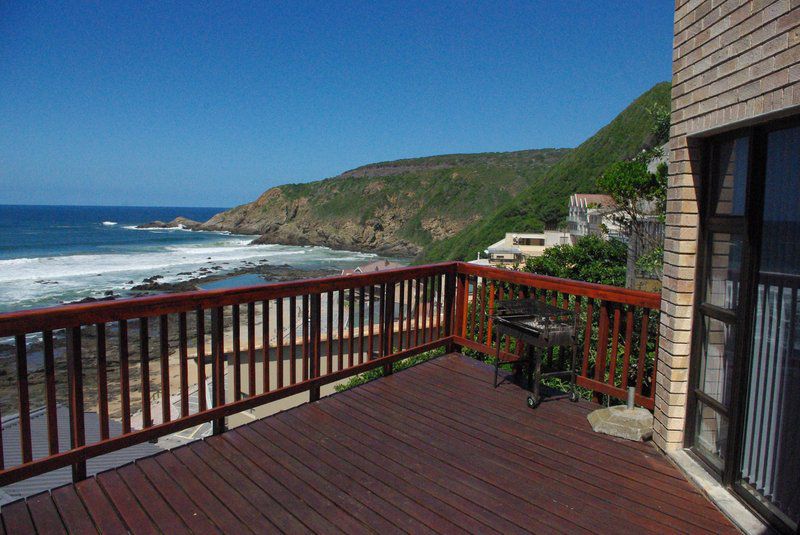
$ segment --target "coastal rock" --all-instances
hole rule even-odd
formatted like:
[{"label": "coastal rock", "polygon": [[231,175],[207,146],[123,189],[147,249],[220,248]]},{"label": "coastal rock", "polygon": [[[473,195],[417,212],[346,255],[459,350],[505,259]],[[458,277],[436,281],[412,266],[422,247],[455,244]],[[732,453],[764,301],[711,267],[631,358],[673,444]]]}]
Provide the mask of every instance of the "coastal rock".
[{"label": "coastal rock", "polygon": [[169,222],[165,222],[158,220],[136,226],[137,229],[180,229],[197,230],[201,227],[202,223],[183,217],[177,217]]}]

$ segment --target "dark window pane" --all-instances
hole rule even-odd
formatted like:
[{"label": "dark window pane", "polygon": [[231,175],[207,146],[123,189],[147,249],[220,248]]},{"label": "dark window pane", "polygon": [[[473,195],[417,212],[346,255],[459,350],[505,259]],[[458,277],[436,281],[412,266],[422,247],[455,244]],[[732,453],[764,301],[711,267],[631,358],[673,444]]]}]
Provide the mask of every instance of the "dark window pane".
[{"label": "dark window pane", "polygon": [[734,354],[734,327],[716,319],[708,317],[703,317],[703,337],[701,351],[701,359],[699,387],[704,393],[727,407],[730,403],[730,393],[732,378],[732,369]]},{"label": "dark window pane", "polygon": [[707,460],[721,470],[724,462],[728,431],[728,419],[718,413],[709,406],[698,400],[697,404],[694,441],[695,448],[699,450]]},{"label": "dark window pane", "polygon": [[712,183],[712,194],[711,205],[714,215],[744,215],[748,165],[749,138],[744,137],[718,143],[715,150]]},{"label": "dark window pane", "polygon": [[724,308],[735,309],[738,305],[738,299],[741,269],[742,239],[739,235],[727,233],[712,233],[708,245],[708,256],[706,290],[705,302]]}]

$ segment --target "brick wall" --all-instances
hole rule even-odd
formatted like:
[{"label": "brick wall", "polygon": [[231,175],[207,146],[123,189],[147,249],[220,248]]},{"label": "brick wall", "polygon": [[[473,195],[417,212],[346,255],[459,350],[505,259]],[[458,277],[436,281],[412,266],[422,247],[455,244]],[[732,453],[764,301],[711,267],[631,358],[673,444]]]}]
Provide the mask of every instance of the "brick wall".
[{"label": "brick wall", "polygon": [[671,450],[682,447],[688,380],[698,217],[695,189],[700,180],[698,143],[690,137],[707,130],[730,127],[800,105],[800,0],[675,0],[672,105],[668,202],[665,235],[665,259],[662,298],[660,357],[657,378],[654,440],[662,449]]}]

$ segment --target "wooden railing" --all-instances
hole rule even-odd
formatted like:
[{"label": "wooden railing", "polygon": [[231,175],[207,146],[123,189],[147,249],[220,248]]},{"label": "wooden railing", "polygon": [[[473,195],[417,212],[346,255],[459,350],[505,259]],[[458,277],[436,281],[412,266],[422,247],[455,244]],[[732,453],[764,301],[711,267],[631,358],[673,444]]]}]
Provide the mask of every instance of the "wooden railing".
[{"label": "wooden railing", "polygon": [[[590,320],[581,328],[583,355],[578,384],[593,391],[624,399],[627,384],[636,385],[638,404],[652,408],[655,365],[652,354],[657,344],[657,323],[650,313],[658,310],[659,295],[457,263],[447,263],[364,274],[298,281],[238,289],[205,291],[55,307],[0,315],[0,339],[11,337],[15,345],[14,399],[0,399],[2,415],[17,413],[19,437],[0,432],[0,486],[70,465],[74,480],[85,479],[87,459],[209,422],[216,434],[224,430],[227,416],[307,391],[311,402],[319,398],[321,387],[378,367],[391,374],[393,362],[444,346],[451,350],[464,347],[494,355],[490,315],[494,299],[531,294],[574,309]],[[43,406],[47,431],[47,456],[33,458],[31,413]],[[63,449],[58,442],[58,406],[68,407],[70,445]],[[100,439],[87,444],[84,412],[97,412]],[[2,455],[2,442],[19,440],[19,462],[7,462]],[[109,420],[120,421],[121,432],[111,434]],[[511,341],[502,339],[507,356]]]},{"label": "wooden railing", "polygon": [[[495,355],[498,342],[492,327],[491,312],[495,301],[501,299],[535,297],[566,309],[573,310],[578,317],[580,354],[577,381],[578,385],[594,392],[597,398],[602,394],[625,400],[628,386],[636,387],[635,402],[652,410],[654,406],[654,386],[657,362],[659,294],[651,293],[466,264],[459,264],[457,277],[458,297],[454,334],[459,344],[490,355]],[[569,348],[557,348],[548,351],[544,364],[563,370],[568,368]],[[522,353],[523,346],[504,336],[500,341],[501,360],[512,360]]]}]

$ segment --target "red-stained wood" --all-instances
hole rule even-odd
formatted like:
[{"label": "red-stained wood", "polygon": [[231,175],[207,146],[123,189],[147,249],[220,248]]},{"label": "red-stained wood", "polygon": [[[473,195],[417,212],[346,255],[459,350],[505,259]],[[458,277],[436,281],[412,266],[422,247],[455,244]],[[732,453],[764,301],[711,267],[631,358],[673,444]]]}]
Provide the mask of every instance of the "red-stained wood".
[{"label": "red-stained wood", "polygon": [[27,343],[25,335],[17,335],[15,340],[16,344],[16,355],[18,406],[18,416],[20,435],[20,450],[23,463],[31,462],[32,458],[32,452],[30,418],[29,393],[27,363]]},{"label": "red-stained wood", "polygon": [[435,339],[435,327],[434,323],[435,317],[435,309],[437,296],[436,291],[436,278],[430,276],[428,279],[429,292],[428,301],[428,328],[427,330],[428,334],[425,340],[430,341]]},{"label": "red-stained wood", "polygon": [[276,362],[277,388],[279,389],[284,386],[284,356],[283,345],[284,339],[283,316],[283,300],[279,297],[276,301]]},{"label": "red-stained wood", "polygon": [[[81,327],[74,327],[66,330],[66,345],[68,392],[68,402],[70,425],[70,449],[76,449],[85,445],[85,431],[83,395],[83,380],[81,334]],[[83,460],[72,463],[72,473],[73,481],[78,481],[86,478],[86,464]]]},{"label": "red-stained wood", "polygon": [[658,309],[660,304],[660,294],[622,288],[613,286],[590,283],[509,270],[494,268],[459,262],[457,267],[457,271],[468,275],[493,278],[497,280],[526,286],[543,290],[550,290],[566,292],[572,295],[577,295],[637,306]]},{"label": "red-stained wood", "polygon": [[196,345],[198,386],[197,390],[199,411],[202,412],[207,409],[206,388],[206,362],[205,339],[205,311],[202,309],[196,309],[196,336],[197,340]]},{"label": "red-stained wood", "polygon": [[121,399],[122,429],[123,434],[131,433],[131,413],[130,390],[130,374],[128,328],[128,320],[120,320],[117,327],[118,333],[119,348],[120,392]]},{"label": "red-stained wood", "polygon": [[[321,329],[322,325],[321,314],[321,294],[312,294],[310,297],[309,340],[310,349],[309,368],[309,378],[314,379],[320,377],[321,373],[320,369],[322,357],[321,352]],[[319,400],[320,396],[320,390],[318,386],[312,386],[309,390],[309,401],[313,402]]]},{"label": "red-stained wood", "polygon": [[310,334],[309,329],[310,325],[309,310],[309,295],[303,295],[301,312],[302,318],[302,361],[302,375],[301,375],[303,382],[309,378],[310,338]]},{"label": "red-stained wood", "polygon": [[188,355],[187,324],[187,314],[184,312],[178,314],[178,331],[179,353],[179,369],[181,416],[183,417],[189,414]]},{"label": "red-stained wood", "polygon": [[[256,302],[251,302],[247,304],[247,329],[248,351],[248,395],[253,397],[256,393],[256,340],[255,311]],[[266,321],[263,317],[261,321]]]},{"label": "red-stained wood", "polygon": [[443,286],[444,284],[443,277],[440,275],[436,277],[437,290],[437,294],[436,323],[436,339],[445,335],[442,331],[442,311],[444,296],[444,290]]},{"label": "red-stained wood", "polygon": [[357,361],[359,365],[364,362],[365,340],[365,296],[366,288],[362,286],[359,290],[359,353]]},{"label": "red-stained wood", "polygon": [[582,364],[581,375],[586,377],[588,374],[592,329],[594,318],[594,303],[593,299],[587,299],[587,307],[585,328],[584,335],[583,362]]},{"label": "red-stained wood", "polygon": [[[48,450],[50,456],[59,452],[58,434],[57,403],[56,395],[55,370],[53,344],[53,335],[52,331],[45,331],[43,334],[43,348],[45,379],[45,401],[47,420]],[[2,469],[2,454],[0,454],[0,469]],[[0,449],[2,449],[2,440],[0,437]]]},{"label": "red-stained wood", "polygon": [[140,359],[140,374],[143,423],[144,428],[152,426],[151,410],[150,389],[149,356],[149,327],[147,318],[139,318],[139,337]]},{"label": "red-stained wood", "polygon": [[292,385],[296,383],[297,379],[296,367],[297,347],[297,343],[296,339],[297,333],[296,299],[293,295],[289,300],[289,376],[290,374],[289,384]]},{"label": "red-stained wood", "polygon": [[263,358],[262,363],[262,376],[263,392],[268,392],[271,387],[270,352],[271,341],[270,328],[270,306],[269,301],[262,301],[262,354]]},{"label": "red-stained wood", "polygon": [[493,345],[493,321],[492,316],[494,313],[495,287],[495,283],[492,279],[489,283],[489,291],[488,312],[489,316],[487,324],[487,329],[486,333],[485,344],[490,347]]},{"label": "red-stained wood", "polygon": [[[338,365],[337,370],[343,369],[344,365],[345,341],[344,337],[345,335],[344,314],[345,290],[338,290],[337,307],[337,319],[338,341],[338,349],[337,353],[338,357]],[[350,340],[352,337],[348,338],[348,345]]]},{"label": "red-stained wood", "polygon": [[420,329],[421,303],[422,283],[420,278],[415,281],[416,289],[414,299],[415,302],[414,307],[414,345],[416,346],[420,344]]},{"label": "red-stained wood", "polygon": [[[212,381],[213,403],[215,408],[225,406],[225,379],[226,357],[224,346],[224,312],[222,306],[211,310],[211,336],[212,358]],[[218,434],[224,430],[224,417],[212,420],[213,433]],[[233,399],[234,403],[239,400]]]},{"label": "red-stained wood", "polygon": [[109,438],[109,420],[108,397],[107,365],[106,344],[106,330],[104,322],[96,325],[97,361],[98,408],[98,414],[100,435],[103,440]]},{"label": "red-stained wood", "polygon": [[623,359],[622,379],[621,386],[623,390],[627,390],[629,379],[629,373],[630,359],[633,343],[633,326],[634,320],[633,307],[627,307],[625,318],[625,341]]},{"label": "red-stained wood", "polygon": [[233,350],[232,353],[233,367],[231,371],[233,378],[233,400],[238,401],[241,397],[242,390],[241,385],[241,353],[240,308],[238,304],[231,305],[231,312],[232,334],[231,332]]},{"label": "red-stained wood", "polygon": [[348,292],[348,356],[347,367],[349,368],[354,365],[354,361],[355,341],[354,337],[355,317],[355,290],[351,288]]},{"label": "red-stained wood", "polygon": [[385,326],[386,312],[385,308],[386,302],[386,289],[385,285],[380,285],[379,290],[379,297],[380,301],[379,306],[379,319],[377,328],[378,330],[377,337],[378,335],[378,349],[377,351],[378,357],[383,357],[386,342],[385,338],[386,331]]},{"label": "red-stained wood", "polygon": [[613,387],[616,383],[616,372],[618,356],[619,339],[621,316],[621,311],[619,306],[614,306],[613,317],[612,340],[612,346],[610,355],[609,372],[609,377],[608,381]]},{"label": "red-stained wood", "polygon": [[326,315],[327,321],[326,325],[327,353],[327,372],[329,373],[333,370],[334,354],[334,305],[333,292],[327,292],[327,302]]},{"label": "red-stained wood", "polygon": [[485,326],[487,313],[488,313],[486,300],[487,296],[487,280],[483,278],[483,283],[481,284],[480,299],[480,303],[478,311],[479,322],[478,335],[478,341],[485,343]]},{"label": "red-stained wood", "polygon": [[640,344],[637,365],[637,370],[636,387],[637,391],[641,391],[644,375],[646,363],[646,357],[648,333],[649,315],[647,309],[642,310],[642,315],[640,335]]},{"label": "red-stained wood", "polygon": [[169,352],[168,316],[162,315],[160,319],[159,335],[160,341],[161,398],[162,416],[162,421],[167,422],[171,419],[170,384],[169,373]]},{"label": "red-stained wood", "polygon": [[608,303],[601,301],[599,311],[598,334],[598,345],[596,351],[596,358],[594,376],[595,381],[605,382],[606,366],[606,360],[608,349],[609,323]]},{"label": "red-stained wood", "polygon": [[368,294],[369,304],[368,313],[369,317],[368,332],[368,347],[366,357],[366,361],[372,360],[373,356],[373,347],[375,315],[374,313],[375,297],[375,285],[370,285]]},{"label": "red-stained wood", "polygon": [[404,324],[405,314],[405,281],[401,280],[398,287],[399,297],[398,322],[398,345],[400,349],[404,349],[406,347],[404,338],[405,332]]},{"label": "red-stained wood", "polygon": [[461,336],[466,339],[466,296],[465,296],[467,284],[466,278],[464,275],[458,274],[456,277],[455,287],[454,308],[455,306],[454,319],[454,325],[452,331],[454,335]]},{"label": "red-stained wood", "polygon": [[418,329],[421,331],[421,343],[426,343],[428,331],[427,325],[429,290],[429,279],[423,277],[420,281],[422,287],[421,308],[420,315],[421,323]]},{"label": "red-stained wood", "polygon": [[412,327],[413,305],[413,294],[414,280],[412,279],[407,281],[406,292],[406,315],[405,338],[404,348],[408,348],[412,346]]}]

